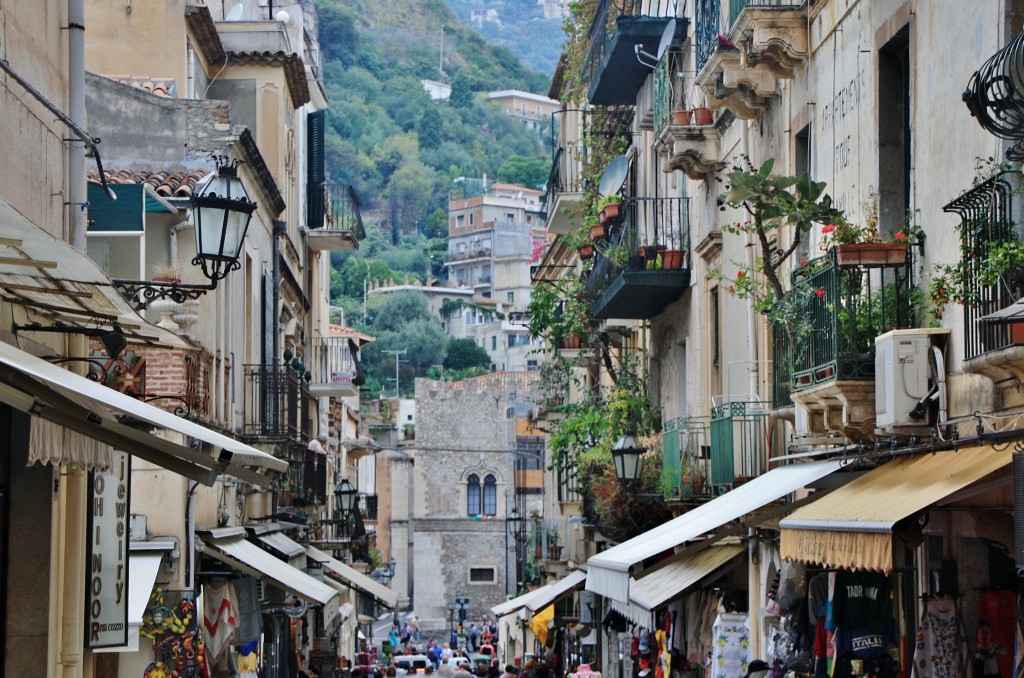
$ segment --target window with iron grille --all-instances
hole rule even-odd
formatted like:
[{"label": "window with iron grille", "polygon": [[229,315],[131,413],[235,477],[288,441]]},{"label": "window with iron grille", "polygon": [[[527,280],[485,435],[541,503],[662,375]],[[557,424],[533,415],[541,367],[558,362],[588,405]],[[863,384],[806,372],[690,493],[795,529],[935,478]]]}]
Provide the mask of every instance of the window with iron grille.
[{"label": "window with iron grille", "polygon": [[719,289],[716,285],[709,290],[709,303],[711,318],[710,328],[711,332],[711,341],[712,363],[716,366],[720,366],[721,356],[720,323]]},{"label": "window with iron grille", "polygon": [[470,571],[469,579],[470,583],[486,583],[490,584],[495,582],[495,568],[491,567],[486,568],[480,567],[472,567]]}]

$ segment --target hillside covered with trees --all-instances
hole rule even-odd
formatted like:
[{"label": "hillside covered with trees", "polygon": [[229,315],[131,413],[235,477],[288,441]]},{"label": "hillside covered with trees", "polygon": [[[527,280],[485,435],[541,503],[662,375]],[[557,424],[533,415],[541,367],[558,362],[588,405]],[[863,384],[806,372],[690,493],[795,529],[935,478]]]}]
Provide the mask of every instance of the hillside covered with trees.
[{"label": "hillside covered with trees", "polygon": [[[332,253],[332,303],[345,309],[347,323],[379,338],[364,354],[369,391],[383,387],[394,374],[394,360],[384,351],[395,348],[417,353],[416,359],[401,365],[403,391],[433,366],[444,365],[449,348],[438,321],[410,301],[381,311],[363,308],[364,281],[443,278],[447,231],[447,205],[450,197],[484,178],[538,187],[546,180],[551,158],[550,132],[530,130],[484,99],[487,92],[509,89],[546,93],[548,78],[524,67],[509,50],[491,45],[461,22],[442,0],[316,0],[325,85],[330,104],[326,117],[325,153],[328,181],[336,186],[352,186],[360,198],[361,212],[368,234],[358,253]],[[452,96],[446,101],[433,101],[420,81],[425,79],[450,84]]]}]

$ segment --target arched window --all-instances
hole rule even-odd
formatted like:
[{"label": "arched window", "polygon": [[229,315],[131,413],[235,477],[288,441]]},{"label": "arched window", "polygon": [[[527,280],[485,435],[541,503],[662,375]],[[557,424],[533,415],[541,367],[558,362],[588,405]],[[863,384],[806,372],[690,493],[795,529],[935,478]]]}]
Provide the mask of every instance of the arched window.
[{"label": "arched window", "polygon": [[493,475],[489,474],[485,477],[483,489],[483,515],[490,516],[495,516],[497,513],[497,495],[496,480]]},{"label": "arched window", "polygon": [[479,477],[475,474],[471,474],[467,479],[467,514],[471,516],[481,515],[481,499],[480,482]]}]

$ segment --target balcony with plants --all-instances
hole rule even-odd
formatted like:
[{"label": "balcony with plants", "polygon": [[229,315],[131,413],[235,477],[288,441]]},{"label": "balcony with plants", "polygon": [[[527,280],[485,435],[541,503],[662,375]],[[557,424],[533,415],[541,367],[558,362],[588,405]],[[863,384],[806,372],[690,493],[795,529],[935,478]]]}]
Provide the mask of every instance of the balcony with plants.
[{"label": "balcony with plants", "polygon": [[689,202],[687,198],[627,197],[621,200],[621,219],[607,230],[606,240],[598,248],[586,278],[585,295],[594,300],[591,316],[597,319],[650,319],[662,313],[666,307],[678,299],[690,283],[689,220]]},{"label": "balcony with plants", "polygon": [[666,501],[692,502],[711,495],[709,460],[711,456],[710,433],[708,417],[689,416],[678,418],[665,422],[662,432],[662,456],[661,489]]},{"label": "balcony with plants", "polygon": [[684,69],[686,55],[678,50],[669,50],[659,62],[654,74],[655,92],[654,119],[655,141],[654,146],[666,170],[678,169],[694,180],[703,180],[711,173],[722,169],[720,140],[721,132],[713,123],[712,111],[707,107],[704,91],[698,87],[692,87],[687,97]]},{"label": "balcony with plants", "polygon": [[[839,431],[854,442],[874,439],[874,338],[894,328],[917,326],[924,295],[913,283],[909,261],[912,246],[921,241],[921,228],[911,223],[888,239],[878,235],[877,203],[870,198],[861,206],[866,225],[851,224],[833,204],[823,182],[813,182],[806,173],[798,177],[772,175],[773,159],[757,167],[735,168],[729,175],[729,192],[719,197],[723,205],[744,210],[750,218],[723,228],[727,233],[750,236],[758,246],[756,270],[742,267],[727,281],[729,292],[752,303],[774,332],[773,381],[773,406],[784,407],[793,402],[807,411],[809,434]],[[794,268],[791,260],[813,228],[820,227],[822,256],[811,260],[801,259]],[[774,242],[780,228],[792,235],[785,249],[777,249]]]},{"label": "balcony with plants", "polygon": [[[689,24],[686,18],[670,16],[649,16],[642,13],[642,3],[635,0],[598,0],[570,4],[578,40],[586,46],[586,52],[579,69],[579,78],[588,90],[587,99],[591,105],[608,106],[635,106],[638,92],[652,71],[666,29],[671,25],[673,31],[672,42],[679,45],[686,40]],[[648,55],[645,59],[638,58],[638,51]],[[574,60],[570,49],[570,68]]]},{"label": "balcony with plants", "polygon": [[754,119],[767,107],[769,100],[779,92],[779,80],[791,78],[795,68],[807,58],[806,3],[792,0],[730,0],[728,14],[723,12],[723,0],[696,0],[694,39],[696,58],[696,82],[705,92],[711,109],[726,108],[742,119]]},{"label": "balcony with plants", "polygon": [[1024,175],[1001,166],[986,167],[979,163],[976,185],[945,206],[944,211],[956,214],[962,219],[957,228],[960,244],[960,257],[952,264],[939,263],[933,268],[929,289],[935,321],[940,320],[950,304],[961,304],[964,314],[964,370],[989,377],[998,385],[1005,397],[1013,398],[1024,380],[1024,304],[1019,303],[1024,297],[1024,229],[1014,218],[1018,208],[1014,199],[1024,188]]}]

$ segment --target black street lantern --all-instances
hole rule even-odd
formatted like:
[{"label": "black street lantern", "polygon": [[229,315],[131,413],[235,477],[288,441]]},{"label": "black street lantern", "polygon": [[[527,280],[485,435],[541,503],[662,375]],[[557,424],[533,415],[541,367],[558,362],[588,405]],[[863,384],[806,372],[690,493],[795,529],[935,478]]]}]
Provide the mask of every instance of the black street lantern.
[{"label": "black street lantern", "polygon": [[351,485],[346,477],[336,487],[334,492],[337,502],[337,507],[343,516],[347,516],[355,509],[357,501],[357,489]]},{"label": "black street lantern", "polygon": [[646,451],[639,442],[635,432],[627,431],[616,441],[611,450],[617,478],[623,485],[639,479],[641,468],[641,455]]},{"label": "black street lantern", "polygon": [[178,303],[197,299],[216,287],[219,280],[224,279],[229,272],[240,268],[239,256],[248,227],[257,204],[250,200],[237,173],[237,162],[217,158],[217,170],[202,179],[192,200],[195,224],[197,253],[190,263],[200,267],[211,283],[201,284],[122,279],[112,279],[115,288],[140,311],[146,309],[153,301],[168,298]]},{"label": "black street lantern", "polygon": [[229,271],[240,268],[239,257],[243,241],[257,203],[250,200],[238,175],[236,162],[224,162],[218,166],[216,173],[210,174],[201,181],[194,197],[197,254],[191,263],[201,266],[205,275],[212,281],[223,279]]}]

